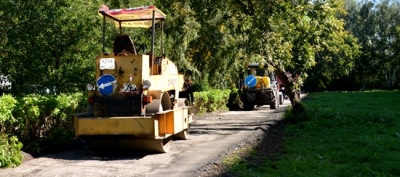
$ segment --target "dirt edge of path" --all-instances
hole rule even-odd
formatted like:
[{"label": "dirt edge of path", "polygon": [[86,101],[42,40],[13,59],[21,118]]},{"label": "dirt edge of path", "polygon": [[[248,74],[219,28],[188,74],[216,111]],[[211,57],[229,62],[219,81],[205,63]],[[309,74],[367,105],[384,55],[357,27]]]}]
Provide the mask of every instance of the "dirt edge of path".
[{"label": "dirt edge of path", "polygon": [[[266,159],[273,160],[271,161],[279,160],[279,155],[282,151],[282,149],[284,142],[284,123],[279,119],[272,125],[267,127],[263,127],[259,129],[254,133],[245,141],[239,143],[227,150],[216,158],[213,161],[199,169],[198,176],[205,177],[214,177],[218,176],[225,177],[232,177],[236,175],[229,172],[227,168],[222,162],[225,158],[231,155],[237,155],[250,166],[256,166],[263,163]],[[247,148],[252,147],[257,155],[247,156],[239,153],[243,148]]]}]

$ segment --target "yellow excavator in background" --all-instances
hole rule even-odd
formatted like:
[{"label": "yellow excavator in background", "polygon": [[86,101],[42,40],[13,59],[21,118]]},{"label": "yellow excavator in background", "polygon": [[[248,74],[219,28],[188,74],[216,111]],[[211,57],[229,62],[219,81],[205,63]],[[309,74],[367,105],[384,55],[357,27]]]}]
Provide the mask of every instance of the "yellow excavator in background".
[{"label": "yellow excavator in background", "polygon": [[277,83],[276,78],[272,72],[269,72],[265,69],[260,67],[259,63],[251,63],[247,65],[247,72],[244,79],[240,83],[239,90],[238,92],[244,108],[246,110],[253,110],[255,106],[269,105],[271,109],[275,109],[281,104],[283,104],[283,97],[281,92],[279,92],[279,86]]}]

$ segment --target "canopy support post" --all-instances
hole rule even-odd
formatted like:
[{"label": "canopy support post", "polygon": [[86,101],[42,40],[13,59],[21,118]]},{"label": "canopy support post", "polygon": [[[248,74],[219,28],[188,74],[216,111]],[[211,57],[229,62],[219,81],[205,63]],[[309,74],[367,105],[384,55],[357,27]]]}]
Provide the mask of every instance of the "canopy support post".
[{"label": "canopy support post", "polygon": [[103,13],[103,27],[102,42],[102,52],[105,53],[105,29],[106,17]]},{"label": "canopy support post", "polygon": [[122,25],[120,20],[119,23],[120,34],[122,34]]},{"label": "canopy support post", "polygon": [[164,46],[163,34],[164,28],[164,20],[162,20],[161,23],[161,44],[162,52],[162,56],[165,57]]},{"label": "canopy support post", "polygon": [[152,66],[151,69],[151,74],[153,74],[153,70],[154,58],[154,45],[155,41],[154,43],[155,37],[155,10],[153,10],[152,15],[152,31],[151,46],[151,50],[150,57],[151,61],[150,66]]}]

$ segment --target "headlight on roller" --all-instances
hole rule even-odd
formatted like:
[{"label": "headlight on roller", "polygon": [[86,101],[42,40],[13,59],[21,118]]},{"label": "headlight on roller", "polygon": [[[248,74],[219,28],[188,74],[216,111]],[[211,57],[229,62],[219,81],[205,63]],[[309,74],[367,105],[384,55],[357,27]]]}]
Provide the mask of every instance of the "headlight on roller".
[{"label": "headlight on roller", "polygon": [[143,83],[143,89],[148,89],[151,85],[150,81],[146,80],[144,80]]},{"label": "headlight on roller", "polygon": [[94,86],[91,84],[87,84],[86,86],[87,90],[91,91],[94,90]]}]

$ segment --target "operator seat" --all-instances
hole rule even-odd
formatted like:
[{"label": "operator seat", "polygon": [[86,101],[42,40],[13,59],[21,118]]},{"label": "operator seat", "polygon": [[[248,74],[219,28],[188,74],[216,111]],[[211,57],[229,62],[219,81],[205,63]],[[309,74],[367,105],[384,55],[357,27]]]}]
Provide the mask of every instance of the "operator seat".
[{"label": "operator seat", "polygon": [[113,51],[115,56],[118,55],[123,52],[127,52],[130,54],[138,55],[137,54],[134,44],[129,36],[130,35],[117,35],[114,41],[113,47]]}]

